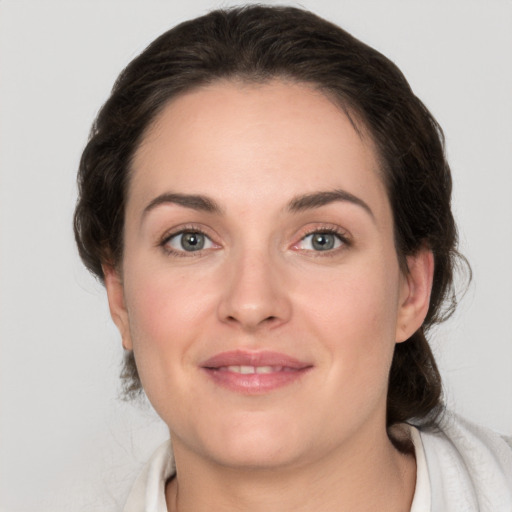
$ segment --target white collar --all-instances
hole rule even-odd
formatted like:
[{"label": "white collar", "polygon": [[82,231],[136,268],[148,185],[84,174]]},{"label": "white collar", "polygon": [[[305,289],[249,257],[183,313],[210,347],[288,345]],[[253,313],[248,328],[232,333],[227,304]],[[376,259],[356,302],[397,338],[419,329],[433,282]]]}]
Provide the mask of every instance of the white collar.
[{"label": "white collar", "polygon": [[137,479],[129,495],[123,512],[168,512],[166,504],[165,489],[166,482],[175,472],[174,460],[172,450],[171,442],[168,440],[160,446],[155,451]]},{"label": "white collar", "polygon": [[[512,447],[498,434],[474,425],[452,414],[446,413],[438,431],[428,432],[420,431],[414,427],[409,428],[416,455],[417,473],[415,491],[411,512],[431,512],[432,508],[437,512],[512,512]],[[167,441],[157,449],[138,478],[128,498],[124,512],[167,512],[165,496],[165,483],[175,472],[171,443]]]},{"label": "white collar", "polygon": [[419,430],[411,425],[410,430],[411,438],[414,446],[416,462],[416,482],[414,496],[410,512],[431,512],[431,488],[429,475],[424,448]]},{"label": "white collar", "polygon": [[[165,484],[175,471],[171,442],[166,440],[154,453],[138,478],[130,493],[123,512],[167,512],[165,493]],[[419,431],[411,426],[411,437],[415,448],[417,469],[416,486],[411,512],[430,512],[430,484],[424,450]]]}]

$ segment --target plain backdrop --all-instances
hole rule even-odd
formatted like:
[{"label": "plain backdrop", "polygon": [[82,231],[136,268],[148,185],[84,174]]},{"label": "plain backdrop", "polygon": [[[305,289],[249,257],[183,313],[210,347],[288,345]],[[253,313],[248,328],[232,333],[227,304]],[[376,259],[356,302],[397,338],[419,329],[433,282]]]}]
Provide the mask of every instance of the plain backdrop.
[{"label": "plain backdrop", "polygon": [[[95,1],[29,2],[17,0],[0,2],[0,503],[0,512],[119,511],[137,473],[154,448],[167,437],[166,429],[148,406],[135,406],[120,402],[118,377],[122,353],[119,337],[111,322],[103,288],[83,269],[72,240],[71,218],[75,200],[75,173],[91,124],[120,70],[156,36],[183,20],[232,3],[209,0],[167,1]],[[432,341],[444,378],[446,400],[451,407],[474,421],[512,435],[512,1],[305,0],[300,4],[335,22],[384,53],[401,67],[414,89],[443,126],[455,184],[454,209],[460,228],[461,248],[471,262],[475,278],[454,318],[435,332]]]}]

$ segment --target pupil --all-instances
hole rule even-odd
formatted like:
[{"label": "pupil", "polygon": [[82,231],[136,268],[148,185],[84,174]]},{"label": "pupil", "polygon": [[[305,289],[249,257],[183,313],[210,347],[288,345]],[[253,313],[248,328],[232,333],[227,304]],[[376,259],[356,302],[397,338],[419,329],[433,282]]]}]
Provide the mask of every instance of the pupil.
[{"label": "pupil", "polygon": [[204,247],[205,239],[204,241],[204,236],[199,233],[184,233],[182,237],[182,242],[181,242],[183,249],[191,251],[195,251],[200,250]]},{"label": "pupil", "polygon": [[312,243],[314,248],[318,250],[329,250],[333,248],[335,240],[333,235],[324,233],[319,233],[321,234],[316,234],[313,238]]}]

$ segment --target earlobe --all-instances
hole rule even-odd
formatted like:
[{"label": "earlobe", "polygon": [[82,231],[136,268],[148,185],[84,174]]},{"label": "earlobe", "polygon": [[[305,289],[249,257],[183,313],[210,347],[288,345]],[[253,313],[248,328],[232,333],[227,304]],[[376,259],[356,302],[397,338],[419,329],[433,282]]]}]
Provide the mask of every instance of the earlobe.
[{"label": "earlobe", "polygon": [[432,251],[426,248],[422,248],[415,254],[407,257],[408,272],[403,277],[403,282],[400,297],[399,310],[397,319],[396,340],[397,343],[407,340],[423,323],[429,308],[434,269],[434,259]]},{"label": "earlobe", "polygon": [[102,267],[105,279],[105,283],[111,316],[121,335],[123,347],[127,350],[133,350],[129,326],[128,314],[125,303],[124,296],[124,290],[122,280],[117,269],[110,265],[103,265]]}]

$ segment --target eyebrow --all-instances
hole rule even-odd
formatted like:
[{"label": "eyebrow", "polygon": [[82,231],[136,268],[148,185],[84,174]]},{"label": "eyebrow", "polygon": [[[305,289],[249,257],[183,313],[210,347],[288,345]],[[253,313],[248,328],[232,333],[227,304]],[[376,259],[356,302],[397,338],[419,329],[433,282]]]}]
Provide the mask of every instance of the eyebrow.
[{"label": "eyebrow", "polygon": [[[302,212],[311,209],[319,208],[334,202],[348,202],[357,205],[363,209],[374,219],[376,218],[368,204],[358,197],[342,189],[336,189],[331,191],[320,191],[306,194],[294,197],[287,205],[287,210],[293,213]],[[152,210],[161,205],[166,204],[175,204],[198,211],[216,214],[223,214],[223,210],[217,202],[207,196],[195,194],[169,193],[164,193],[153,199],[144,209],[142,215],[142,219]]]},{"label": "eyebrow", "polygon": [[218,214],[222,214],[222,208],[212,199],[202,195],[195,195],[176,193],[164,193],[153,199],[143,210],[142,217],[143,218],[152,210],[161,205],[166,204],[175,204],[195,210]]},{"label": "eyebrow", "polygon": [[321,191],[298,196],[292,199],[288,205],[288,210],[292,212],[301,212],[306,210],[318,208],[336,202],[349,202],[362,208],[375,220],[374,214],[368,204],[358,197],[342,189],[337,189],[330,191]]}]

